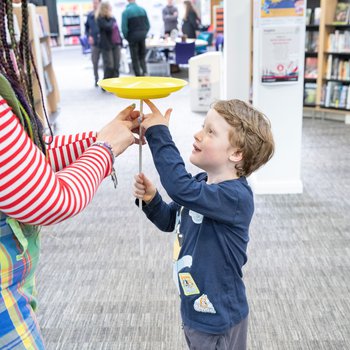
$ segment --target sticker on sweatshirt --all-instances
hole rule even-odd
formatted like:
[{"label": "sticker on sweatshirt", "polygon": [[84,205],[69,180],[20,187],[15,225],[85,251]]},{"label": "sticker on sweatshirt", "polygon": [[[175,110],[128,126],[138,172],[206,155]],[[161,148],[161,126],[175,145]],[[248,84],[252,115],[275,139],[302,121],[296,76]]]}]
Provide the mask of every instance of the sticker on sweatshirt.
[{"label": "sticker on sweatshirt", "polygon": [[195,212],[195,211],[190,210],[189,213],[189,214],[191,217],[193,222],[197,224],[201,224],[203,220],[203,215]]},{"label": "sticker on sweatshirt", "polygon": [[190,273],[179,273],[179,279],[185,295],[187,296],[190,295],[199,294],[200,292],[197,286]]},{"label": "sticker on sweatshirt", "polygon": [[210,301],[207,295],[203,294],[199,297],[199,298],[195,300],[194,305],[194,309],[199,312],[216,314],[216,311],[213,305]]},{"label": "sticker on sweatshirt", "polygon": [[181,258],[173,263],[173,280],[175,284],[179,294],[180,296],[180,291],[179,278],[178,273],[183,269],[187,267],[189,267],[189,269],[192,265],[192,256],[188,255],[186,255]]}]

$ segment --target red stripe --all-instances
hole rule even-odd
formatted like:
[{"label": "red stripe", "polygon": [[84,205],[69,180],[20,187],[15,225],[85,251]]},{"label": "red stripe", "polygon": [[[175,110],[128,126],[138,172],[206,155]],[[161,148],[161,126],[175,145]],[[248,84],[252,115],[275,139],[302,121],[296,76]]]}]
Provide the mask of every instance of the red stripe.
[{"label": "red stripe", "polygon": [[71,163],[72,165],[73,159],[74,158],[72,158],[69,145],[65,146],[68,159],[70,165]]}]

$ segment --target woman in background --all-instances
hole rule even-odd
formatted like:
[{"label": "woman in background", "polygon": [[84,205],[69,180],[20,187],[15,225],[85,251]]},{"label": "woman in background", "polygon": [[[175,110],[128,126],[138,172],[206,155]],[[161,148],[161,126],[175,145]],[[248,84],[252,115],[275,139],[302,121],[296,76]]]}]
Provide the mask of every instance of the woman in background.
[{"label": "woman in background", "polygon": [[0,1],[0,199],[0,349],[37,349],[41,350],[45,348],[35,314],[37,304],[35,282],[35,271],[39,260],[40,242],[40,226],[53,224],[74,216],[85,208],[91,200],[103,179],[113,173],[113,164],[116,157],[135,141],[132,131],[137,125],[138,112],[134,112],[134,105],[128,107],[98,133],[90,132],[67,136],[44,137],[42,125],[35,108],[32,73],[37,78],[36,69],[32,61],[31,44],[29,36],[28,9],[28,0],[22,0],[21,9],[21,17],[19,21],[22,25],[19,43],[16,39],[12,0]]},{"label": "woman in background", "polygon": [[186,38],[191,38],[195,39],[196,37],[196,31],[199,29],[200,19],[197,14],[197,13],[192,4],[191,1],[184,1],[185,11],[185,12],[182,25],[182,33],[186,35],[188,37]]},{"label": "woman in background", "polygon": [[104,71],[104,79],[108,78],[119,77],[120,54],[122,42],[119,32],[119,29],[115,18],[112,13],[112,8],[111,4],[107,1],[100,2],[100,4],[98,9],[96,13],[96,19],[97,25],[99,29],[99,46],[102,54]]}]

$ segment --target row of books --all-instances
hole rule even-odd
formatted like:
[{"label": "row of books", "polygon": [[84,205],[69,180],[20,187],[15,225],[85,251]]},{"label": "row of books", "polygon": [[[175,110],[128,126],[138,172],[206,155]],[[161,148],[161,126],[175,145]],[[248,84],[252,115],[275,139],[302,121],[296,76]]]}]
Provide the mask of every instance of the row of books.
[{"label": "row of books", "polygon": [[58,37],[50,37],[50,45],[51,47],[55,47],[59,46],[59,41]]},{"label": "row of books", "polygon": [[319,25],[320,23],[321,8],[319,7],[317,7],[313,9],[309,8],[306,9],[306,25]]},{"label": "row of books", "polygon": [[81,30],[80,26],[71,26],[69,27],[64,27],[62,28],[64,36],[65,35],[80,35],[81,31]]},{"label": "row of books", "polygon": [[[333,24],[344,25],[350,24],[350,2],[346,0],[342,1],[341,0],[337,3],[336,7],[333,20]],[[321,7],[317,7],[312,9],[307,7],[306,12],[306,25],[319,25],[320,23]]]},{"label": "row of books", "polygon": [[40,44],[41,48],[42,61],[43,67],[44,67],[48,66],[51,62],[48,46],[47,48],[47,42],[46,44],[45,42]]},{"label": "row of books", "polygon": [[48,35],[48,34],[45,29],[43,17],[41,15],[37,14],[36,16],[36,20],[37,24],[36,25],[38,32],[39,39],[40,38],[42,38]]},{"label": "row of books", "polygon": [[350,59],[344,59],[331,55],[329,55],[327,61],[326,75],[326,79],[333,79],[350,81]]},{"label": "row of books", "polygon": [[79,15],[75,16],[62,16],[62,18],[63,26],[76,25],[80,25],[80,19]]},{"label": "row of books", "polygon": [[48,95],[52,93],[53,92],[53,88],[49,75],[47,71],[44,71],[44,78],[46,90],[46,94]]},{"label": "row of books", "polygon": [[350,109],[350,90],[349,85],[345,85],[341,83],[337,82],[329,82],[323,85],[322,89],[321,98],[321,106],[335,108],[346,109]]},{"label": "row of books", "polygon": [[318,66],[317,57],[307,57],[305,60],[304,78],[307,79],[317,79],[318,75]]},{"label": "row of books", "polygon": [[[327,62],[327,66],[326,71],[325,78],[329,80],[333,79],[336,80],[350,81],[350,59],[345,60],[340,58],[329,55]],[[315,57],[307,57],[305,60],[305,68],[304,79],[317,79],[318,75],[318,59]]]},{"label": "row of books", "polygon": [[[340,83],[336,82],[329,82],[323,85],[320,104],[323,107],[329,108],[350,109],[350,89],[349,85],[344,85]],[[316,97],[317,83],[305,83],[304,92],[304,106],[316,106]]]},{"label": "row of books", "polygon": [[335,32],[330,34],[328,37],[328,45],[327,49],[329,53],[330,52],[347,53],[350,52],[350,31],[348,30],[345,31],[335,30]]},{"label": "row of books", "polygon": [[305,52],[317,52],[318,50],[319,36],[319,32],[317,31],[306,31],[305,42]]},{"label": "row of books", "polygon": [[78,45],[80,44],[79,40],[79,36],[72,36],[68,37],[65,37],[64,40],[64,45]]},{"label": "row of books", "polygon": [[350,18],[349,19],[350,11],[350,3],[345,1],[338,1],[335,12],[333,23],[336,24],[344,25],[349,24]]},{"label": "row of books", "polygon": [[305,83],[304,88],[304,105],[309,106],[315,106],[316,102],[316,96],[317,84],[315,83]]}]

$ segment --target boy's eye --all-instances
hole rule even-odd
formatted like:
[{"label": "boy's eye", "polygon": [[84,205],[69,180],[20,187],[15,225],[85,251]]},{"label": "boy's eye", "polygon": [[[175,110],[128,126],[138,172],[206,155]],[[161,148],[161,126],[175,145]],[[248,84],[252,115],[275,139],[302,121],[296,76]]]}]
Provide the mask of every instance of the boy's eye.
[{"label": "boy's eye", "polygon": [[212,134],[213,132],[213,130],[209,128],[208,131],[209,134]]}]

